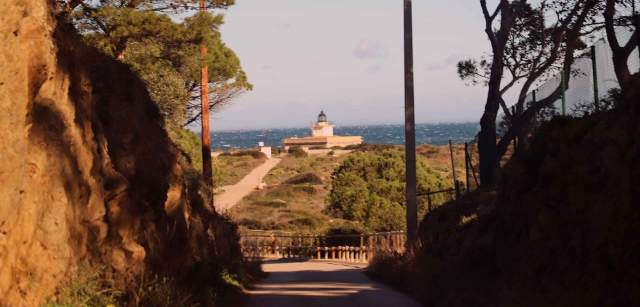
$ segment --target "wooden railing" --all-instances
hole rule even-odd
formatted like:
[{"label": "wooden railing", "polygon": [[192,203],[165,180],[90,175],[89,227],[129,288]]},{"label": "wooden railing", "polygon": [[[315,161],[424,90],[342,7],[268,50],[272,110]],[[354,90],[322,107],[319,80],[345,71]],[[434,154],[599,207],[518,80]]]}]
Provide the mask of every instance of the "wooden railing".
[{"label": "wooden railing", "polygon": [[244,257],[248,259],[279,259],[283,258],[324,260],[359,263],[366,263],[371,260],[376,253],[383,252],[403,252],[406,238],[405,232],[388,232],[367,234],[343,235],[307,235],[283,232],[255,231],[246,231],[241,234],[241,246]]}]

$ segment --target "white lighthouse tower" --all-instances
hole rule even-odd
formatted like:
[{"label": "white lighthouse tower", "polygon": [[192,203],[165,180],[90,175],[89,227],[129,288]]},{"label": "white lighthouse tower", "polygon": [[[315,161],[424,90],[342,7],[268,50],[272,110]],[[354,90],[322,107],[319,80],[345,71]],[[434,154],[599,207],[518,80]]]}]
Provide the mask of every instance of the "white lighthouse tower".
[{"label": "white lighthouse tower", "polygon": [[316,123],[312,128],[312,136],[315,137],[329,137],[334,136],[334,132],[333,130],[334,126],[329,122],[327,120],[327,116],[322,110],[318,116],[318,119]]}]

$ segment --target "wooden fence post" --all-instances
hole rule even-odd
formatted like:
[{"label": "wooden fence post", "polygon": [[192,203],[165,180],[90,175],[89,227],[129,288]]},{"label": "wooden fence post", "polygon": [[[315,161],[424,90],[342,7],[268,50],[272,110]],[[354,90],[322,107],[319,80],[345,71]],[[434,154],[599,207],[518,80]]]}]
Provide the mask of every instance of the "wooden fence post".
[{"label": "wooden fence post", "polygon": [[455,167],[455,163],[454,152],[452,142],[453,141],[449,140],[449,144],[451,160],[452,170],[453,179],[454,187],[456,195],[456,200],[460,198],[460,194],[456,171]]},{"label": "wooden fence post", "polygon": [[465,171],[466,189],[466,193],[469,193],[470,191],[470,182],[469,157],[470,159],[468,152],[468,144],[469,143],[465,142],[465,148],[464,146],[465,154]]}]

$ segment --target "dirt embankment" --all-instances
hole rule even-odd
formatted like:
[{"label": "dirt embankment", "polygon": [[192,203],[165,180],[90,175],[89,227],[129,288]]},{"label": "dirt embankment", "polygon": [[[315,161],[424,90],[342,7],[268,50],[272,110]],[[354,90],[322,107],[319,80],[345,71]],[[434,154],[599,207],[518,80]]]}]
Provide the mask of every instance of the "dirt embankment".
[{"label": "dirt embankment", "polygon": [[198,195],[198,182],[187,175],[178,152],[167,136],[158,110],[149,97],[142,82],[125,65],[105,57],[84,46],[72,28],[56,20],[49,0],[8,0],[3,3],[3,13],[0,19],[0,200],[0,306],[36,306],[45,300],[81,259],[92,259],[108,264],[125,284],[145,271],[183,277],[208,262],[223,266],[238,254],[233,227],[215,214]]},{"label": "dirt embankment", "polygon": [[439,208],[425,218],[420,227],[421,248],[415,257],[382,260],[373,272],[416,294],[428,306],[640,306],[640,240],[640,120],[639,92],[619,101],[618,109],[579,119],[558,118],[547,124],[536,133],[529,150],[511,160],[504,171],[497,192],[478,192]]}]

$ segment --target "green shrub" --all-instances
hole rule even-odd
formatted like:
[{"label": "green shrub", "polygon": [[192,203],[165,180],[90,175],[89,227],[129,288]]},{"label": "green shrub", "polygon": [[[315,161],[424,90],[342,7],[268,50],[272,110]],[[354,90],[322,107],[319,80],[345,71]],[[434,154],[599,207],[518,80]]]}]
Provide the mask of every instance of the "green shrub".
[{"label": "green shrub", "polygon": [[317,175],[313,173],[305,173],[303,174],[297,175],[288,179],[283,183],[288,184],[308,184],[319,185],[323,183],[321,178]]},{"label": "green shrub", "polygon": [[267,225],[261,221],[256,219],[250,218],[243,218],[238,221],[238,224],[243,226],[249,229],[259,230],[272,229],[271,225]]},{"label": "green shrub", "polygon": [[201,141],[199,136],[195,133],[189,130],[185,129],[179,129],[170,131],[170,136],[173,141],[178,147],[186,157],[194,168],[198,170],[202,170],[202,154]]},{"label": "green shrub", "polygon": [[308,153],[302,148],[298,146],[294,146],[289,148],[288,153],[289,154],[293,156],[298,158],[307,157],[308,155]]},{"label": "green shrub", "polygon": [[263,152],[256,150],[241,150],[243,151],[231,152],[225,152],[220,155],[220,156],[237,157],[250,156],[255,159],[261,159],[266,158],[266,156]]},{"label": "green shrub", "polygon": [[87,262],[79,263],[77,270],[64,282],[58,290],[56,296],[50,299],[44,306],[47,307],[80,307],[101,306],[116,305],[123,293],[115,287],[115,282],[107,278],[106,267],[98,265],[93,265]]},{"label": "green shrub", "polygon": [[[202,155],[201,140],[197,134],[187,129],[170,130],[170,136],[173,141],[181,152],[182,152],[183,156],[192,167],[196,174],[201,174],[202,168]],[[222,168],[216,161],[216,159],[213,159],[213,174],[214,186],[219,187],[225,178],[225,174]]]},{"label": "green shrub", "polygon": [[374,144],[362,143],[362,144],[346,146],[344,149],[349,150],[364,152],[381,152],[387,150],[397,149],[399,147],[394,145],[378,144]]},{"label": "green shrub", "polygon": [[300,218],[297,218],[288,222],[290,224],[297,227],[295,228],[306,228],[313,229],[317,228],[321,226],[322,222],[320,219],[311,217],[304,217]]},{"label": "green shrub", "polygon": [[317,194],[317,191],[315,187],[313,186],[304,185],[300,186],[296,186],[294,187],[294,191],[299,192],[301,192],[308,195],[313,195]]},{"label": "green shrub", "polygon": [[269,199],[267,200],[259,200],[255,202],[256,205],[269,207],[274,208],[281,208],[286,207],[287,203],[286,201],[279,199],[272,199],[274,200]]},{"label": "green shrub", "polygon": [[407,283],[407,276],[413,274],[409,260],[410,258],[403,254],[395,252],[380,252],[375,254],[374,258],[370,262],[366,270],[366,274],[374,279],[382,281],[394,288],[406,291],[410,289],[409,285]]},{"label": "green shrub", "polygon": [[[405,214],[405,174],[404,155],[399,149],[385,149],[380,151],[364,152],[357,152],[348,157],[334,172],[332,176],[332,186],[329,198],[328,212],[336,217],[359,222],[372,231],[384,231],[401,230],[406,227]],[[446,186],[445,182],[438,173],[427,167],[420,159],[417,164],[418,191],[442,189]],[[426,205],[424,199],[420,204],[422,213]]]},{"label": "green shrub", "polygon": [[145,282],[140,283],[140,284],[135,295],[139,300],[139,306],[146,306],[168,307],[173,306],[196,306],[195,302],[191,302],[191,298],[192,294],[188,291],[179,287],[173,280],[165,277],[158,277],[156,276]]}]

